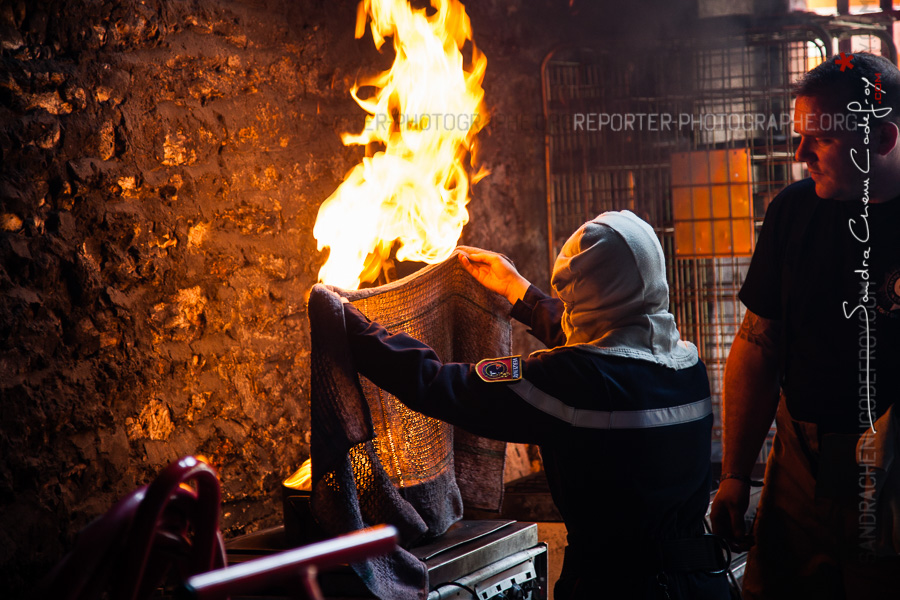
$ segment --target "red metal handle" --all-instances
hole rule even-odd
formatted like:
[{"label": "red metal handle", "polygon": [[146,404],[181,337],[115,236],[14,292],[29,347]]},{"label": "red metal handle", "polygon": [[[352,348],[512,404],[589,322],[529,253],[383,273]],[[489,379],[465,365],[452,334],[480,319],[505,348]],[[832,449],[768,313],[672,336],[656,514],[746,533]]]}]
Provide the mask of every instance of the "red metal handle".
[{"label": "red metal handle", "polygon": [[218,534],[218,524],[220,500],[220,487],[214,468],[189,455],[168,466],[149,486],[135,516],[131,531],[118,589],[113,598],[124,600],[135,600],[139,592],[155,535],[161,521],[164,510],[176,492],[188,492],[178,489],[181,483],[193,480],[197,483],[196,501],[191,521],[194,531],[191,560],[188,567],[190,573],[204,572],[214,567],[219,539]]},{"label": "red metal handle", "polygon": [[223,600],[231,596],[253,593],[274,586],[290,585],[306,592],[312,599],[321,598],[315,578],[317,571],[389,553],[397,548],[397,530],[392,526],[382,525],[332,539],[242,563],[229,567],[192,576],[186,581],[182,590],[184,597],[199,600]]}]

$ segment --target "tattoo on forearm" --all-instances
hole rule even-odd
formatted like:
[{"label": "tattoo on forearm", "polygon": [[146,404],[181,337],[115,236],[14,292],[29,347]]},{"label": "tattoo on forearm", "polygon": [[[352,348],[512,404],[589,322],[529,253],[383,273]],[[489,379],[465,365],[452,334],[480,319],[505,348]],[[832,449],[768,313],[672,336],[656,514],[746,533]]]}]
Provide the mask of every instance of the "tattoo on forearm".
[{"label": "tattoo on forearm", "polygon": [[741,338],[750,343],[758,346],[768,353],[778,353],[779,337],[780,330],[778,324],[766,319],[760,317],[747,309],[743,322],[737,335]]}]

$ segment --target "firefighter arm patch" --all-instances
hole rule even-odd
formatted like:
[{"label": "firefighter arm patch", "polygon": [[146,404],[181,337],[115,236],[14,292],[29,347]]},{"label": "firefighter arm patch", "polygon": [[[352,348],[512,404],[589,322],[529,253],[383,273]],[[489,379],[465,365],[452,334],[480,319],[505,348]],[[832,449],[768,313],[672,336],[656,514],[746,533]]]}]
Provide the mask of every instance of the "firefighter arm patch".
[{"label": "firefighter arm patch", "polygon": [[482,360],[475,365],[476,372],[481,379],[486,382],[506,382],[517,381],[522,378],[521,371],[521,356],[507,356],[509,357],[492,358]]}]

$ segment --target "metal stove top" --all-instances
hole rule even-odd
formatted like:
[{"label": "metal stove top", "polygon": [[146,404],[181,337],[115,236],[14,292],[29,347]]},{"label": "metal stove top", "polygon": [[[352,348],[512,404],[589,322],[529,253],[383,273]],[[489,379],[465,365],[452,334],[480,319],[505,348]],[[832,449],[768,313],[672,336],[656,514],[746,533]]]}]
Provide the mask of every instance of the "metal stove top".
[{"label": "metal stove top", "polygon": [[[430,589],[435,590],[444,584],[458,581],[497,562],[538,545],[537,524],[505,520],[464,520],[455,524],[444,534],[408,549],[414,555],[425,563],[428,569]],[[283,525],[235,538],[225,543],[229,564],[235,564],[292,548],[287,541]],[[348,565],[341,569],[320,573],[318,579],[323,592],[330,597],[367,598],[373,597]]]}]

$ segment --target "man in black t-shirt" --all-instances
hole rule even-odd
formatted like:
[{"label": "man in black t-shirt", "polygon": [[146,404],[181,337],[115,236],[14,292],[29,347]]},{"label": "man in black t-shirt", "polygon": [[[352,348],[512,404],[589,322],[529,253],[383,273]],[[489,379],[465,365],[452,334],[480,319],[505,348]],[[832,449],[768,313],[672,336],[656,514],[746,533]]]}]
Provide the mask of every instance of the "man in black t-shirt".
[{"label": "man in black t-shirt", "polygon": [[[798,86],[794,128],[801,138],[795,158],[806,163],[811,177],[786,188],[771,202],[740,297],[748,311],[727,359],[724,388],[724,443],[723,474],[711,515],[713,529],[741,549],[751,547],[744,582],[744,598],[894,598],[900,596],[900,558],[877,556],[872,525],[871,491],[860,477],[855,450],[857,438],[900,397],[900,132],[900,73],[890,61],[867,53],[827,61],[807,74]],[[774,416],[777,429],[753,536],[746,534],[743,517],[749,502],[750,473]]]}]

